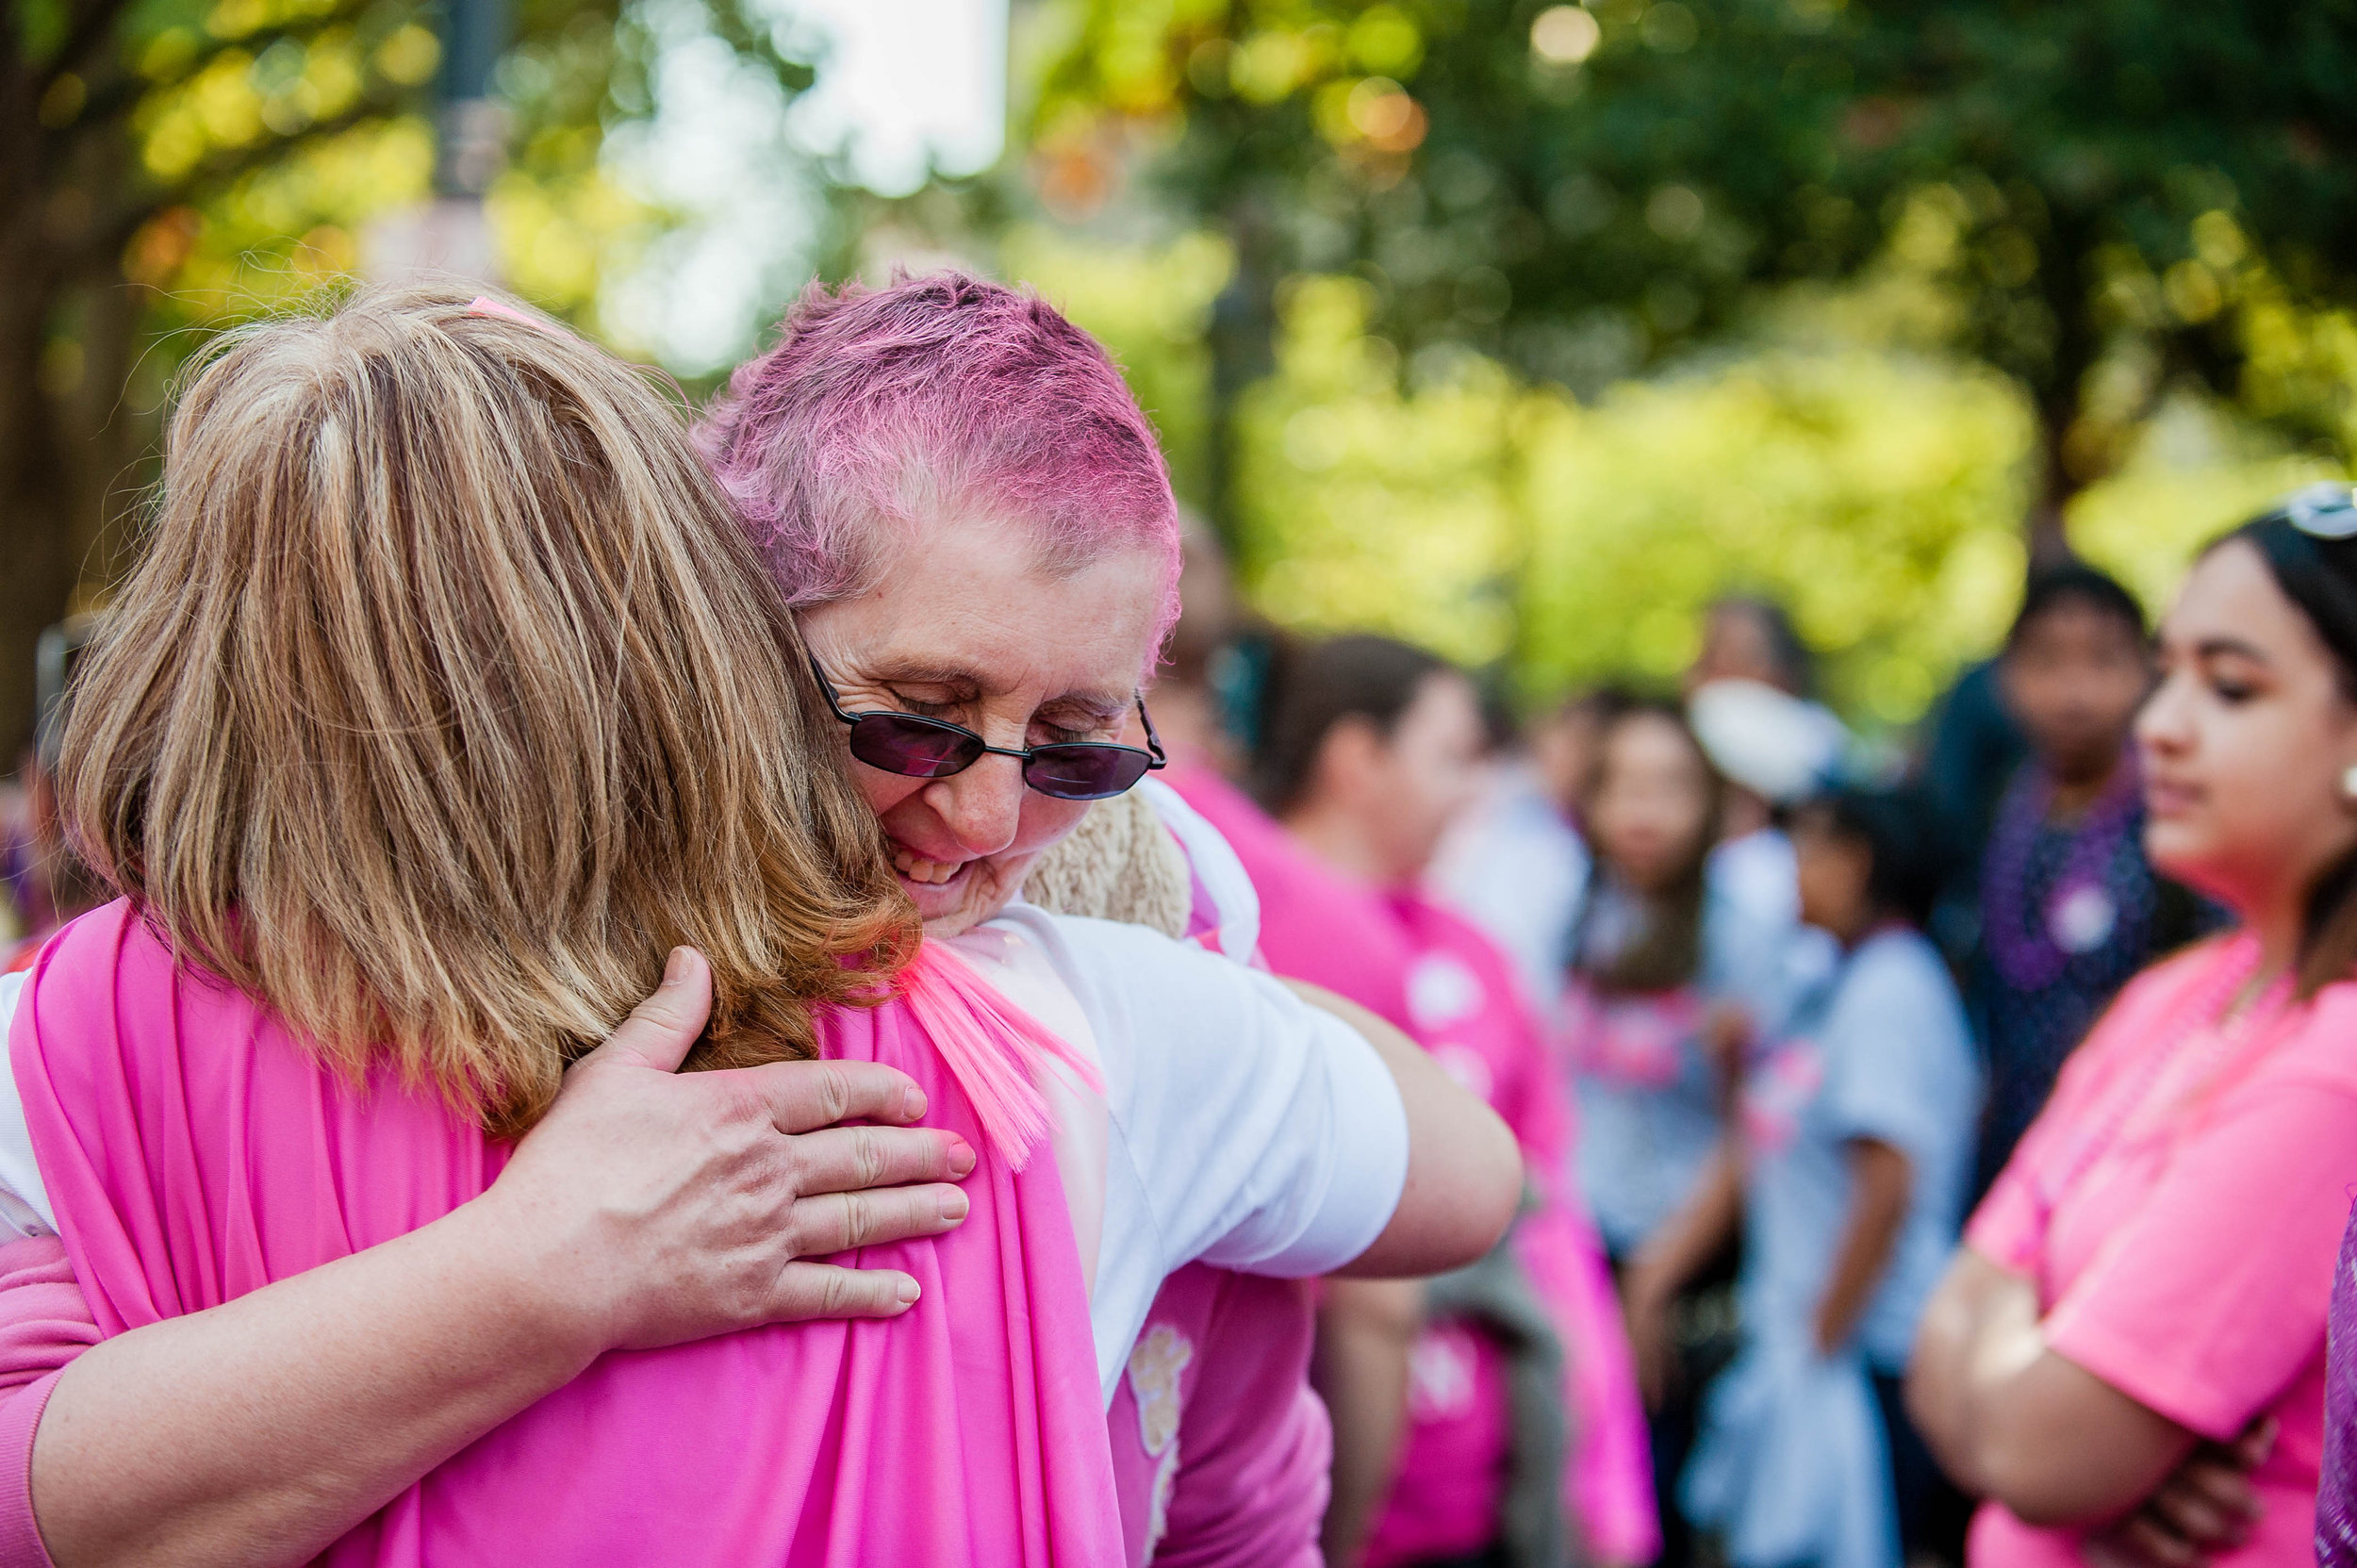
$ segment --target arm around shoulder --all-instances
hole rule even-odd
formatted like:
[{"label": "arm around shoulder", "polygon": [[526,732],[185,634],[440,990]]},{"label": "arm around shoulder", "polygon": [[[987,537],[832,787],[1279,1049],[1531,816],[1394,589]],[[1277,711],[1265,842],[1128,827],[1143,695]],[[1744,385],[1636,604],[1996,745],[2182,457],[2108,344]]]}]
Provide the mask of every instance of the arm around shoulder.
[{"label": "arm around shoulder", "polygon": [[1312,985],[1287,982],[1297,996],[1345,1021],[1372,1047],[1394,1079],[1406,1115],[1409,1147],[1405,1184],[1390,1221],[1366,1252],[1337,1272],[1358,1278],[1398,1278],[1436,1274],[1469,1264],[1489,1253],[1504,1234],[1521,1203],[1525,1173],[1512,1132],[1491,1108],[1447,1077],[1431,1057],[1399,1030],[1367,1010]]}]

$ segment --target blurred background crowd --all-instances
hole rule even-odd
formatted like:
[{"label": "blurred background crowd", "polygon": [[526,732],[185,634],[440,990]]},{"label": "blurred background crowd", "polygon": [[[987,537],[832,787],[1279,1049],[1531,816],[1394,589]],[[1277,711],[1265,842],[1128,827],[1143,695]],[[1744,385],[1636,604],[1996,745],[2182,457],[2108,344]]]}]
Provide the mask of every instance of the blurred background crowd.
[{"label": "blurred background crowd", "polygon": [[[2094,1019],[2137,970],[2226,918],[2147,864],[2131,722],[2155,674],[2151,623],[2200,545],[2286,490],[2349,470],[2357,387],[2357,24],[2337,5],[1689,0],[10,0],[0,101],[0,744],[21,766],[0,804],[12,955],[101,896],[56,841],[43,766],[75,655],[130,553],[173,375],[214,331],[364,279],[451,271],[498,284],[672,375],[700,404],[806,280],[956,265],[1035,287],[1112,348],[1158,426],[1194,530],[1184,619],[1152,704],[1207,816],[1261,824],[1352,899],[1384,889],[1383,927],[1335,974],[1330,930],[1263,883],[1268,961],[1394,1013],[1500,1104],[1612,1279],[1605,1309],[1559,1307],[1601,1368],[1556,1444],[1630,1444],[1591,1469],[1586,1540],[1601,1560],[1689,1562],[1763,1522],[1744,1409],[1808,1411],[1777,1495],[1871,1492],[1916,1557],[1960,1561],[1965,1505],[1912,1431],[1899,1395],[1918,1318],[1960,1231]],[[1343,1559],[1491,1561],[1526,1422],[1513,1395],[1513,1301],[1335,1291],[1327,1307]],[[1346,1420],[1351,1347],[1409,1336],[1405,1422]],[[1787,1342],[1854,1353],[1854,1387],[1796,1391],[1770,1350]]]}]

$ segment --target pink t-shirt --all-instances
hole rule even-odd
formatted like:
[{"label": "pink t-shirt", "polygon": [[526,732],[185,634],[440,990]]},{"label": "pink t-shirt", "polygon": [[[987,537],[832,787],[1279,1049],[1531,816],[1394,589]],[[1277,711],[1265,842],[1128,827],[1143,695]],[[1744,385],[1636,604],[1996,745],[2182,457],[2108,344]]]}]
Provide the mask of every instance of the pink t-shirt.
[{"label": "pink t-shirt", "polygon": [[1209,767],[1180,760],[1164,775],[1169,784],[1229,843],[1258,892],[1261,905],[1260,950],[1273,973],[1320,986],[1369,1009],[1411,1035],[1419,1033],[1408,1007],[1404,981],[1411,958],[1407,943],[1374,895],[1320,864],[1257,803]]},{"label": "pink t-shirt", "polygon": [[1511,1411],[1506,1353],[1495,1335],[1481,1323],[1461,1317],[1444,1317],[1426,1323],[1411,1349],[1406,1432],[1390,1488],[1363,1557],[1364,1568],[1399,1568],[1431,1560],[1475,1556],[1500,1539],[1501,1510],[1512,1458]]},{"label": "pink t-shirt", "polygon": [[[873,1009],[824,1008],[815,1021],[824,1055],[898,1065],[926,1091],[931,1124],[954,1129],[977,1148],[970,1223],[944,1236],[859,1248],[845,1263],[908,1270],[925,1290],[918,1306],[893,1320],[769,1325],[658,1349],[613,1352],[419,1477],[319,1557],[338,1568],[465,1568],[517,1563],[896,1568],[914,1561],[1050,1566],[1119,1561],[1121,1530],[1078,1248],[1056,1160],[1039,1138],[1015,1147],[991,1129],[1031,1120],[1040,1053],[1064,1048],[929,942],[890,1000]],[[61,1362],[97,1339],[206,1309],[416,1230],[481,1195],[507,1161],[508,1149],[384,1065],[349,1078],[318,1060],[253,998],[174,962],[171,949],[120,900],[79,919],[45,949],[8,1032],[8,1058],[71,1272],[45,1247],[0,1256],[8,1299],[0,1359],[9,1381],[39,1373],[0,1404],[0,1563],[46,1564],[22,1490],[35,1420]]]},{"label": "pink t-shirt", "polygon": [[[1331,1430],[1326,1409],[1307,1380],[1314,1329],[1310,1282],[1253,1278],[1197,1263],[1170,1276],[1155,1301],[1106,1414],[1129,1568],[1319,1568],[1319,1532],[1329,1494]],[[6,1372],[6,1341],[0,1340],[0,1375]]]},{"label": "pink t-shirt", "polygon": [[[2322,1442],[2325,1324],[2337,1251],[2357,1175],[2357,982],[2329,985],[2311,1001],[2223,1033],[2201,1018],[2251,959],[2248,935],[2215,940],[2147,971],[2124,990],[2066,1067],[2052,1097],[1969,1226],[1967,1244],[2001,1266],[2036,1281],[2051,1348],[2146,1406],[2207,1439],[2227,1442],[2263,1412],[2279,1419],[2283,1435],[2252,1479],[2266,1514],[2245,1546],[2212,1557],[2215,1568],[2308,1565]],[[2083,1562],[2080,1531],[2034,1527],[1991,1503],[1977,1514],[1968,1554],[1972,1568],[2041,1568]]]},{"label": "pink t-shirt", "polygon": [[[1572,1108],[1503,949],[1470,922],[1413,894],[1394,894],[1385,903],[1415,955],[1407,978],[1408,1005],[1433,1055],[1460,1085],[1487,1100],[1515,1132],[1538,1202],[1518,1220],[1513,1235],[1516,1259],[1563,1345],[1571,1446],[1563,1494],[1568,1517],[1590,1553],[1614,1561],[1651,1561],[1659,1545],[1645,1424],[1615,1290],[1602,1246],[1570,1166],[1575,1133]],[[1442,1321],[1426,1329],[1411,1360],[1410,1426],[1395,1485],[1369,1549],[1369,1568],[1479,1549],[1496,1538],[1510,1458],[1511,1421],[1508,1362],[1499,1342],[1462,1321]]]}]

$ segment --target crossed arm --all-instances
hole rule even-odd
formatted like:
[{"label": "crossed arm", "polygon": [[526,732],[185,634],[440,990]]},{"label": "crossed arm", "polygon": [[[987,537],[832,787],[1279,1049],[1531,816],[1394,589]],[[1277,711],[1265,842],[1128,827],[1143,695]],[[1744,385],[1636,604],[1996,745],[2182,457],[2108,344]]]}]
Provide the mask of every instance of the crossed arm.
[{"label": "crossed arm", "polygon": [[1943,1467],[1967,1492],[1996,1500],[2028,1524],[2088,1526],[2117,1521],[2151,1497],[2194,1452],[2197,1435],[2136,1401],[2047,1346],[2033,1284],[1968,1247],[1960,1251],[1925,1311],[1906,1384],[1909,1412]]}]

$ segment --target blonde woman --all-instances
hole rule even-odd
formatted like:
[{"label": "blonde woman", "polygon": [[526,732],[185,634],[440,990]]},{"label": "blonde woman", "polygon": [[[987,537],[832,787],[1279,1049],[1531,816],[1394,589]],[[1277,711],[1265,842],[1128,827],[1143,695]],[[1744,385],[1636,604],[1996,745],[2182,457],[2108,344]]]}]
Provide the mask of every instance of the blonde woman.
[{"label": "blonde woman", "polygon": [[[14,1197],[58,1230],[101,1344],[0,1403],[0,1472],[30,1478],[0,1502],[0,1561],[121,1562],[1098,1561],[1118,1551],[1080,1246],[1091,1212],[1073,1155],[1104,1077],[1171,1082],[1170,1064],[1088,1061],[1004,1001],[987,951],[921,945],[865,809],[824,758],[833,722],[793,629],[662,402],[624,369],[507,308],[427,293],[256,329],[217,356],[176,411],[156,536],[78,695],[63,771],[76,835],[126,896],[46,949],[13,1010]],[[1512,1202],[1510,1182],[1472,1181],[1431,1196],[1470,1214],[1449,1232],[1401,1182],[1416,1146],[1389,1072],[1362,1036],[1262,981],[1226,981],[1200,1000],[1209,1085],[1281,1080],[1322,1135],[1245,1142],[1178,1246],[1315,1271],[1363,1253],[1413,1265],[1486,1246]],[[899,1319],[778,1329],[783,1228],[814,1249],[862,1242],[879,1199],[839,1203],[832,1229],[791,1197],[826,1186],[779,1131],[849,1115],[906,1119],[921,1098],[938,1132],[839,1130],[830,1157],[860,1176],[968,1177],[962,1197],[919,1187],[898,1229],[948,1235],[864,1247],[856,1262],[892,1265]],[[690,1099],[707,1084],[662,1074],[696,1040],[734,1117]],[[1184,991],[1186,980],[1140,933],[1134,984]],[[795,1106],[781,1079],[805,1055],[828,1059],[816,1104]],[[621,1018],[669,951],[665,986],[619,1036],[564,1071]]]}]

